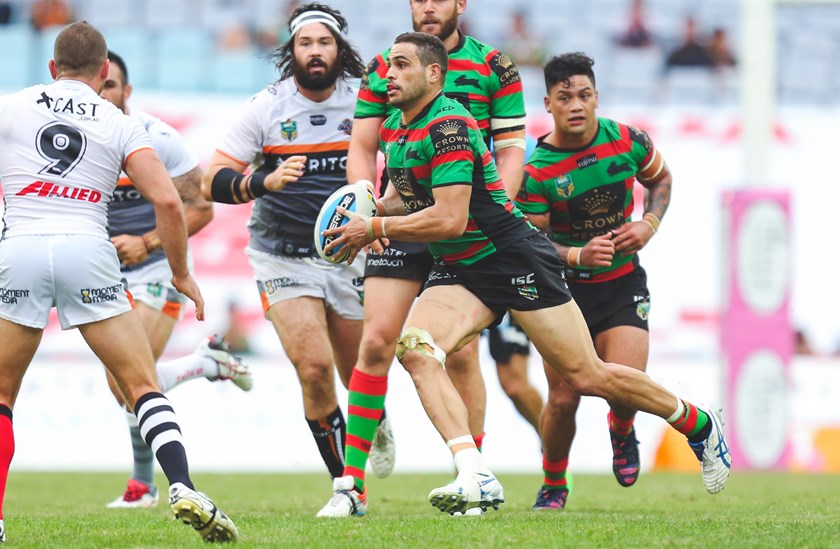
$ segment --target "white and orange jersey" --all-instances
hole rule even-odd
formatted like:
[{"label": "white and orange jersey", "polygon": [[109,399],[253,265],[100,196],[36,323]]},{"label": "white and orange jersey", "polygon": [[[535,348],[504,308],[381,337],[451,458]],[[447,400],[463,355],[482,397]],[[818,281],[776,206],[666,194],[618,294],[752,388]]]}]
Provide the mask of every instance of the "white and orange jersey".
[{"label": "white and orange jersey", "polygon": [[127,158],[138,150],[152,148],[148,135],[137,121],[129,118],[108,101],[99,97],[90,86],[78,81],[63,79],[48,85],[39,85],[25,89],[9,97],[0,107],[0,174],[5,200],[3,237],[38,234],[85,234],[107,238],[107,209],[120,173]]},{"label": "white and orange jersey", "polygon": [[[153,205],[145,199],[124,172],[120,174],[118,185],[113,194],[113,198],[109,205],[108,231],[111,236],[126,234],[133,235],[142,235],[156,228],[156,218]],[[184,175],[198,166],[198,159],[189,149],[179,132],[161,120],[149,114],[138,111],[132,111],[129,116],[138,121],[148,134],[153,147],[160,158],[170,177],[174,178]],[[163,260],[165,257],[162,250],[156,250],[141,264],[135,265],[130,268],[135,269],[152,262]]]},{"label": "white and orange jersey", "polygon": [[259,171],[270,173],[286,158],[293,155],[306,155],[307,159],[304,175],[296,182],[288,185],[281,191],[270,193],[256,200],[249,225],[252,248],[268,253],[283,254],[285,248],[311,244],[315,221],[323,203],[334,190],[346,183],[346,163],[357,91],[343,80],[338,80],[333,94],[325,101],[315,102],[308,99],[299,92],[293,78],[288,78],[265,89],[253,97],[240,114],[240,118],[217,150],[245,167],[254,163]]}]

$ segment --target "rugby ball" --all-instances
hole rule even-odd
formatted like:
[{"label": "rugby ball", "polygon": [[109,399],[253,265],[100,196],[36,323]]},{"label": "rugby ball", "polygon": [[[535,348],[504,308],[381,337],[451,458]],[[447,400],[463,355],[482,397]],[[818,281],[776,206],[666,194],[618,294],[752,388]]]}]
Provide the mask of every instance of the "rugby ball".
[{"label": "rugby ball", "polygon": [[348,217],[337,212],[340,206],[348,211],[370,216],[375,216],[377,212],[375,197],[371,192],[366,181],[362,180],[356,183],[344,186],[338,189],[329,196],[322,206],[316,221],[314,237],[317,252],[322,259],[332,263],[339,263],[345,261],[350,253],[350,249],[344,250],[342,245],[332,251],[331,255],[327,255],[324,250],[329,243],[333,240],[334,236],[326,236],[322,234],[325,230],[340,227],[349,221]]}]

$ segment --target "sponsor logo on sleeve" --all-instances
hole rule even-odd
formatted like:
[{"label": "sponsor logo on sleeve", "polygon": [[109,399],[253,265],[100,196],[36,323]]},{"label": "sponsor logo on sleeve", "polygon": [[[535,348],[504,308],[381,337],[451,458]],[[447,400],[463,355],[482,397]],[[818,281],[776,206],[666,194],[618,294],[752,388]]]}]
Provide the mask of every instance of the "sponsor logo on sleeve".
[{"label": "sponsor logo on sleeve", "polygon": [[430,133],[434,147],[436,156],[444,155],[451,152],[472,150],[467,125],[463,120],[449,118],[431,125]]}]

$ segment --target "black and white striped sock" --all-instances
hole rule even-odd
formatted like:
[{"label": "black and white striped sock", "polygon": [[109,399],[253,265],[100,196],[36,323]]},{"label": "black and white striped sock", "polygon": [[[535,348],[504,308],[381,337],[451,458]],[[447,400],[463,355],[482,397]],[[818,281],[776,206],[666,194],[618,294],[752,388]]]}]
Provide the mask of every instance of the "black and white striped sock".
[{"label": "black and white striped sock", "polygon": [[151,392],[139,398],[134,406],[140,427],[140,433],[156,457],[170,484],[181,483],[190,488],[194,488],[189,476],[189,467],[179,425],[171,404],[161,393]]}]

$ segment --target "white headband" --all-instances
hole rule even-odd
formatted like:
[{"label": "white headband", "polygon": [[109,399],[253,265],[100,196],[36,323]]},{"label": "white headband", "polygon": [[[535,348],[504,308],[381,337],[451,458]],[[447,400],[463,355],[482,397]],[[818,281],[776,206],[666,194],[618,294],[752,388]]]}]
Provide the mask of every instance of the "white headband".
[{"label": "white headband", "polygon": [[295,35],[299,29],[305,25],[316,23],[322,23],[333,29],[337,34],[341,34],[340,26],[337,20],[331,15],[325,12],[315,10],[303,12],[290,22],[290,31],[292,35]]}]

